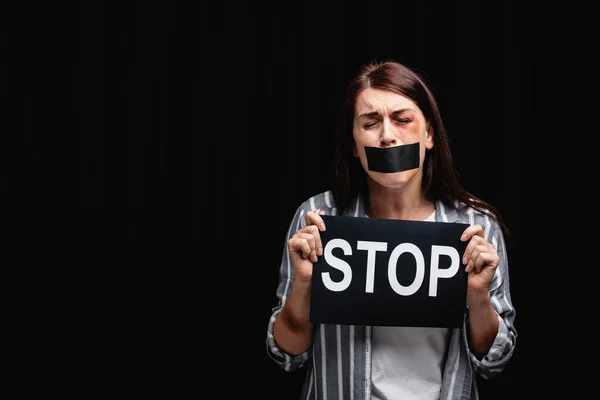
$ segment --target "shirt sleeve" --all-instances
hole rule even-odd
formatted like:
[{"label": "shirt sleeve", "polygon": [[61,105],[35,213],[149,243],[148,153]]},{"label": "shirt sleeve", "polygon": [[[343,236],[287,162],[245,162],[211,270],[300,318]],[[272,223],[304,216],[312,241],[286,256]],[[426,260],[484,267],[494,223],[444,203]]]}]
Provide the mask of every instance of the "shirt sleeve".
[{"label": "shirt sleeve", "polygon": [[[515,310],[511,298],[508,263],[508,259],[503,232],[497,224],[489,221],[486,216],[486,222],[491,228],[486,238],[496,249],[500,257],[500,261],[489,289],[492,305],[498,316],[498,331],[490,349],[486,355],[480,360],[470,351],[469,352],[471,363],[476,373],[486,380],[500,373],[505,367],[511,358],[516,344],[517,336],[517,332],[514,325],[515,315]],[[465,330],[464,339],[468,342]]]},{"label": "shirt sleeve", "polygon": [[278,303],[273,309],[268,325],[267,331],[266,346],[267,353],[272,360],[282,368],[287,371],[294,371],[299,369],[312,357],[312,348],[299,355],[292,355],[287,353],[278,347],[273,334],[274,323],[277,316],[281,311],[290,292],[293,275],[293,269],[290,259],[287,245],[287,241],[292,238],[295,233],[306,225],[305,216],[308,209],[308,203],[304,202],[297,210],[289,226],[283,250],[282,258],[280,266],[280,273],[278,286],[276,292]]}]

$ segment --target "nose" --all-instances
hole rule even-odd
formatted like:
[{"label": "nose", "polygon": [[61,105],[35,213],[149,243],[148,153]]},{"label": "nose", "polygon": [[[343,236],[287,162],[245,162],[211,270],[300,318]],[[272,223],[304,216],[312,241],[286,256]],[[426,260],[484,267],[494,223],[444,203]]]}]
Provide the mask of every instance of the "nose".
[{"label": "nose", "polygon": [[385,120],[383,124],[380,140],[380,145],[383,147],[396,145],[396,139],[393,134],[393,130],[388,120]]}]

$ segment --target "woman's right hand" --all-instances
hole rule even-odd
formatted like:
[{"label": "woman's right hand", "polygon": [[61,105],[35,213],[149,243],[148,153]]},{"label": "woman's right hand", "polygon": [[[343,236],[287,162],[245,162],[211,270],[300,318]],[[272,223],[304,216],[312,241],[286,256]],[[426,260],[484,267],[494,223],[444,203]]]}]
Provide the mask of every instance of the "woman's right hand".
[{"label": "woman's right hand", "polygon": [[292,264],[294,269],[294,279],[298,281],[307,282],[311,282],[313,267],[313,263],[318,261],[318,256],[322,256],[323,252],[322,244],[320,236],[320,232],[325,230],[325,225],[321,216],[325,212],[317,210],[307,212],[306,217],[306,226],[296,232],[292,238],[288,242],[288,247]]}]

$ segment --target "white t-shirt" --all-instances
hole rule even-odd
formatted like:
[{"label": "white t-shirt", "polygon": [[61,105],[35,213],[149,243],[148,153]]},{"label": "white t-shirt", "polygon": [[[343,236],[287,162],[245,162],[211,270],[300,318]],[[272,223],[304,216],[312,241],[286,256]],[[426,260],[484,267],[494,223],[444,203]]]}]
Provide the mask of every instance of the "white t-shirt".
[{"label": "white t-shirt", "polygon": [[[376,326],[372,328],[372,400],[398,400],[402,399],[419,400],[439,400],[442,376],[450,330],[445,328],[398,327]],[[434,221],[435,211],[424,221]]]}]

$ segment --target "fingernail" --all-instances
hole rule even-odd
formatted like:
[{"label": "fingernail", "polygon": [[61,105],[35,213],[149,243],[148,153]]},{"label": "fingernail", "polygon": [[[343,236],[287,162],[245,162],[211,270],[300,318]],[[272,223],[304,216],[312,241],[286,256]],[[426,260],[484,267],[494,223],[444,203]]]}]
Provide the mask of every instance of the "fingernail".
[{"label": "fingernail", "polygon": [[316,255],[312,254],[311,256],[311,260],[316,263],[318,260]]},{"label": "fingernail", "polygon": [[317,250],[317,254],[318,256],[322,256],[323,255],[323,251],[322,247],[319,247]]},{"label": "fingernail", "polygon": [[461,240],[465,240],[466,238],[466,234],[462,234],[461,239]]},{"label": "fingernail", "polygon": [[319,226],[322,231],[325,231],[325,225],[324,223],[320,223]]},{"label": "fingernail", "polygon": [[468,260],[466,256],[464,256],[462,260],[462,262],[465,266],[468,262]]}]

